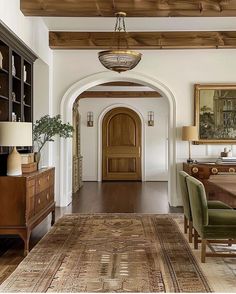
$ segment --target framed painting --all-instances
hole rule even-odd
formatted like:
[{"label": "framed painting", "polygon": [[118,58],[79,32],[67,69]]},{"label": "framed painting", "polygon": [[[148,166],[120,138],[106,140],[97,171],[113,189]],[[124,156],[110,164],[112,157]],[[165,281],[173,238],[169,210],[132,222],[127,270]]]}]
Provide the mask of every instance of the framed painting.
[{"label": "framed painting", "polygon": [[199,140],[194,143],[196,144],[236,144],[236,84],[195,84],[195,124],[198,129]]}]

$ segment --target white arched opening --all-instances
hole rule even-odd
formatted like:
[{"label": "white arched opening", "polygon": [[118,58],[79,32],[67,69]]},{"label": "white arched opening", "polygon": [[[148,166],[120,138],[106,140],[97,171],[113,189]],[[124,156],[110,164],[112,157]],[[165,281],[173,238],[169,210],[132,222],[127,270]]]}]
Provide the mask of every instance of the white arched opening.
[{"label": "white arched opening", "polygon": [[[178,205],[176,186],[176,118],[176,105],[174,96],[170,90],[163,84],[159,81],[149,76],[134,72],[126,72],[119,75],[114,72],[107,71],[105,72],[97,73],[81,79],[70,87],[62,98],[60,108],[60,112],[63,122],[68,122],[72,124],[72,110],[74,102],[81,93],[91,88],[104,83],[120,81],[125,81],[142,84],[151,88],[159,92],[162,96],[167,98],[169,105],[169,117],[168,140],[168,195],[169,203],[174,206]],[[72,139],[61,139],[60,140],[60,191],[59,206],[66,206],[71,202],[72,196]]]},{"label": "white arched opening", "polygon": [[146,143],[145,136],[145,125],[144,118],[140,112],[134,107],[126,103],[114,103],[108,107],[103,110],[98,119],[98,181],[102,181],[102,124],[104,116],[111,110],[118,107],[125,107],[130,109],[134,111],[139,117],[141,121],[142,129],[142,139],[141,137],[142,147],[141,161],[142,169],[142,181],[145,181],[146,168],[145,165],[145,141]]}]

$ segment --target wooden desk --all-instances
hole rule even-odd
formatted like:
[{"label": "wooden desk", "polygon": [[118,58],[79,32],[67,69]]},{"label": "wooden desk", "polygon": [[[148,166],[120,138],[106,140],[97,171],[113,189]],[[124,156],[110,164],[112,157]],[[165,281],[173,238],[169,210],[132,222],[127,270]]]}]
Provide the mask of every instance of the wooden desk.
[{"label": "wooden desk", "polygon": [[208,182],[209,187],[207,188],[208,192],[208,198],[212,200],[217,199],[222,201],[226,203],[235,208],[236,208],[236,175],[213,175],[215,176],[210,176],[210,177],[207,182]]}]

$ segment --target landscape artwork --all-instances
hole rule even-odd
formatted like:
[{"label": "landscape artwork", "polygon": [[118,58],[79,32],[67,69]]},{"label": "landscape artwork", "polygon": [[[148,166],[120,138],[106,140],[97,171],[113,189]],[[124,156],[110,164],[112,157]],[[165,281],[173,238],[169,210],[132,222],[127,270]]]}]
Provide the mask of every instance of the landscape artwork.
[{"label": "landscape artwork", "polygon": [[195,85],[195,124],[198,128],[199,135],[199,139],[196,143],[200,144],[219,143],[236,143],[236,85],[201,85],[197,84],[199,85]]}]

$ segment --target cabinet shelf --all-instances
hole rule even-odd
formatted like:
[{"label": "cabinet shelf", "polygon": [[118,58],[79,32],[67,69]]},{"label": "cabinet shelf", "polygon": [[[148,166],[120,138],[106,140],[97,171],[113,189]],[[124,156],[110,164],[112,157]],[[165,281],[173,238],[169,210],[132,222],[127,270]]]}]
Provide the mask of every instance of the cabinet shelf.
[{"label": "cabinet shelf", "polygon": [[14,81],[15,80],[16,80],[20,82],[21,81],[20,77],[12,75]]},{"label": "cabinet shelf", "polygon": [[21,102],[16,100],[15,101],[11,101],[16,104],[21,104]]},{"label": "cabinet shelf", "polygon": [[27,82],[24,82],[25,86],[31,87],[31,84]]},{"label": "cabinet shelf", "polygon": [[9,71],[3,68],[0,68],[0,72],[8,75],[9,73]]},{"label": "cabinet shelf", "polygon": [[5,100],[9,100],[9,98],[5,96],[1,95],[0,94],[0,98]]}]

